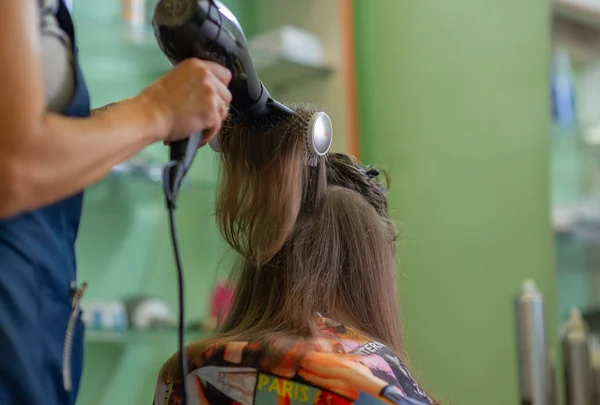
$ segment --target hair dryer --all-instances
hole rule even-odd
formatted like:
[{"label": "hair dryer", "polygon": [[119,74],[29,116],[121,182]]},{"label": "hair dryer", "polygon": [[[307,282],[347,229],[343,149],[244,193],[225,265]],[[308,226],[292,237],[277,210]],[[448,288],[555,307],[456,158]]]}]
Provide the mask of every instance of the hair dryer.
[{"label": "hair dryer", "polygon": [[[250,55],[243,30],[233,13],[218,0],[161,0],[156,7],[153,20],[154,33],[161,49],[173,64],[191,57],[218,63],[230,70],[233,76],[229,86],[232,96],[230,112],[240,115],[257,117],[272,114],[293,114],[292,110],[272,98],[266,88],[259,79]],[[202,139],[202,134],[194,134],[188,139],[171,144],[171,160],[181,161],[180,178],[172,179],[172,186],[177,190],[183,177],[189,168]]]}]

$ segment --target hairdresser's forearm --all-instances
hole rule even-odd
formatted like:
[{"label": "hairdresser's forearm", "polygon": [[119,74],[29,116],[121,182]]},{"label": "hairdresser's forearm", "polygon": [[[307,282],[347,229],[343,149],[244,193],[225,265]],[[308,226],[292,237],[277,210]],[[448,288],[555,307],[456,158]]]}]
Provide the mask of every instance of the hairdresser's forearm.
[{"label": "hairdresser's forearm", "polygon": [[96,113],[90,118],[68,118],[53,114],[46,114],[39,129],[25,134],[15,134],[14,141],[9,145],[3,145],[4,153],[0,152],[0,194],[5,198],[1,198],[0,217],[5,218],[56,201],[74,194],[99,180],[109,173],[112,167],[136,153],[144,147],[162,139],[164,124],[158,115],[148,108],[141,97],[123,101],[102,113]]}]

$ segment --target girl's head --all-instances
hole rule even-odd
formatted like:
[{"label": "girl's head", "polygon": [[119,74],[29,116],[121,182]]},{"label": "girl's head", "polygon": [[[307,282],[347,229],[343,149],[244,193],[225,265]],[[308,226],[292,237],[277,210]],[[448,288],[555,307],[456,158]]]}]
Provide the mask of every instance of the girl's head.
[{"label": "girl's head", "polygon": [[318,313],[354,327],[401,352],[400,322],[394,264],[396,234],[388,213],[384,188],[378,179],[378,170],[363,166],[344,154],[331,154],[310,164],[305,140],[306,126],[315,109],[311,107],[297,107],[295,117],[276,117],[257,123],[230,117],[220,134],[219,145],[222,152],[222,176],[217,203],[217,220],[224,238],[240,255],[239,265],[235,272],[235,295],[230,313],[220,331],[225,335],[249,339],[260,338],[269,332],[280,332],[309,337],[312,332],[314,315]]}]

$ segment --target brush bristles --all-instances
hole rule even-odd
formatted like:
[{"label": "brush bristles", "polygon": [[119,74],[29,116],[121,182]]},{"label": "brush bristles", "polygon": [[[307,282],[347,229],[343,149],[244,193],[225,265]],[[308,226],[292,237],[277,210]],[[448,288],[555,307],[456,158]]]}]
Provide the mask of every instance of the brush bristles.
[{"label": "brush bristles", "polygon": [[307,159],[307,164],[310,166],[315,167],[320,163],[318,162],[324,158],[322,157],[320,157],[313,154],[309,154],[308,161]]},{"label": "brush bristles", "polygon": [[[244,143],[249,149],[247,154],[253,161],[256,157],[256,148],[252,145],[259,144],[258,148],[262,149],[260,164],[266,164],[270,154],[271,159],[277,151],[287,145],[301,141],[304,152],[305,163],[310,166],[316,167],[324,158],[311,152],[309,145],[310,140],[307,135],[311,118],[320,109],[313,105],[307,104],[292,104],[288,105],[294,112],[292,116],[280,115],[270,115],[257,118],[239,116],[232,114],[226,119],[219,134],[219,147],[222,153],[227,153],[232,144]],[[232,139],[232,137],[245,137],[247,140]]]}]

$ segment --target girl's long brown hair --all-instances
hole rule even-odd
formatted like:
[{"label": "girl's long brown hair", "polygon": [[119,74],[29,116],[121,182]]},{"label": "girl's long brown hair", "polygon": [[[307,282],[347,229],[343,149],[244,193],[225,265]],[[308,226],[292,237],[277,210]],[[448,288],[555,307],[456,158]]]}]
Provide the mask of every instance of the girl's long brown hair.
[{"label": "girl's long brown hair", "polygon": [[394,261],[395,232],[388,214],[384,188],[362,166],[346,155],[334,154],[318,159],[315,166],[309,165],[305,136],[308,121],[316,108],[296,105],[294,117],[271,118],[269,122],[250,123],[230,121],[219,138],[222,155],[222,175],[217,203],[217,221],[225,239],[240,255],[240,262],[234,274],[236,293],[231,311],[220,331],[228,336],[247,339],[259,338],[270,332],[282,332],[309,338],[315,314],[319,313],[356,328],[398,351],[403,351]]},{"label": "girl's long brown hair", "polygon": [[[318,313],[352,327],[387,345],[399,355],[404,357],[395,269],[395,230],[389,216],[384,187],[377,179],[376,173],[346,155],[333,153],[309,166],[305,136],[308,121],[316,108],[295,105],[296,115],[254,122],[232,117],[227,120],[219,136],[222,159],[220,186],[216,206],[216,218],[222,235],[232,248],[239,253],[239,262],[233,273],[235,294],[231,310],[215,339],[258,340],[275,335],[310,338],[313,334],[314,316]],[[197,357],[210,342],[206,341],[188,347],[190,361]],[[173,363],[162,370],[176,370]]]}]

